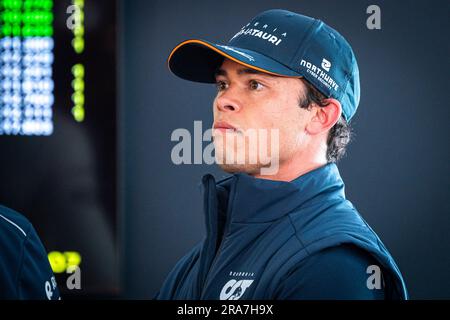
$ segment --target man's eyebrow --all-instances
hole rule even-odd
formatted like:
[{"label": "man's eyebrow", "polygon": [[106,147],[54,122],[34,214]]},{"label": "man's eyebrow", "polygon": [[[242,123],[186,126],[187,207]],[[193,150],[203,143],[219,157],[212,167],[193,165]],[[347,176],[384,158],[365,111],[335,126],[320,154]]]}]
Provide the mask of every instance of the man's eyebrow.
[{"label": "man's eyebrow", "polygon": [[[266,76],[270,76],[268,74],[254,69],[248,68],[241,68],[243,69],[238,69],[237,73],[238,75],[247,74],[254,74]],[[227,71],[223,69],[217,69],[214,73],[214,75],[215,77],[220,76],[227,76]]]},{"label": "man's eyebrow", "polygon": [[243,74],[254,74],[263,75],[267,75],[269,74],[253,69],[249,68],[245,68],[243,69],[239,69],[237,73],[240,75]]},{"label": "man's eyebrow", "polygon": [[217,69],[214,73],[214,75],[215,77],[220,76],[227,76],[227,72],[223,69]]}]

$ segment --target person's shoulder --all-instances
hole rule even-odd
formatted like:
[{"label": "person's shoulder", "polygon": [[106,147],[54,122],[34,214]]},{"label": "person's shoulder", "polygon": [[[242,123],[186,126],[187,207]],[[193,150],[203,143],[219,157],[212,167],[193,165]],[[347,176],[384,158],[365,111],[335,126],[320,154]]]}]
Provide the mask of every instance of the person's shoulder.
[{"label": "person's shoulder", "polygon": [[[311,250],[314,251],[336,246],[340,243],[351,242],[356,233],[359,238],[369,240],[375,242],[373,232],[368,226],[358,211],[351,202],[344,198],[337,197],[329,200],[317,202],[310,206],[295,211],[289,214],[290,220],[294,228],[297,237],[300,241],[301,249]],[[337,251],[343,248],[336,248]]]},{"label": "person's shoulder", "polygon": [[201,249],[203,245],[203,242],[200,242],[195,245],[185,254],[179,259],[174,268],[176,270],[189,268],[190,267],[197,262],[198,258],[199,258]]},{"label": "person's shoulder", "polygon": [[368,252],[354,245],[348,244],[344,244],[324,249],[309,256],[296,266],[285,280],[280,288],[280,298],[287,299],[384,299],[384,288],[376,288],[380,290],[372,290],[367,285],[367,281],[369,277],[367,271],[370,266],[378,264],[376,259]]},{"label": "person's shoulder", "polygon": [[171,300],[173,296],[175,291],[181,283],[183,283],[189,276],[190,272],[194,269],[197,262],[200,256],[201,249],[204,243],[203,241],[198,243],[178,261],[166,277],[160,289],[157,294],[153,296],[153,299],[160,300]]},{"label": "person's shoulder", "polygon": [[328,283],[330,291],[341,294],[343,296],[355,294],[352,298],[360,297],[367,299],[378,298],[384,294],[384,289],[380,287],[381,290],[370,290],[367,285],[368,280],[370,275],[370,271],[373,266],[377,266],[381,269],[377,260],[371,253],[355,245],[348,243],[343,244],[327,248],[318,252],[306,259],[301,269],[309,274],[313,278],[321,278],[324,284]]},{"label": "person's shoulder", "polygon": [[336,246],[326,248],[320,251],[309,257],[313,261],[319,261],[326,264],[330,265],[348,267],[354,265],[367,266],[376,263],[376,259],[367,251],[355,245],[351,244],[344,243]]},{"label": "person's shoulder", "polygon": [[46,251],[30,221],[20,213],[4,206],[0,205],[0,251],[4,259],[0,263],[0,299],[59,299],[59,292],[48,260]]},{"label": "person's shoulder", "polygon": [[32,226],[30,222],[26,217],[14,210],[4,206],[0,204],[0,235],[7,236],[9,240],[14,239],[18,241],[27,237],[27,234]]}]

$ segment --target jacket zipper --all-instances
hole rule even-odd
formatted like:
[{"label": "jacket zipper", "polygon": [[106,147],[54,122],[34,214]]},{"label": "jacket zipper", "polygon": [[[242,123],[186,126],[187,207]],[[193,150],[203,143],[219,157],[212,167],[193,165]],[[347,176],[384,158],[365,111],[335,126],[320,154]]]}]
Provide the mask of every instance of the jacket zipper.
[{"label": "jacket zipper", "polygon": [[224,229],[224,233],[220,244],[218,249],[212,262],[205,278],[201,291],[200,299],[202,299],[205,293],[205,289],[209,283],[209,276],[214,268],[217,260],[220,255],[221,251],[223,247],[223,243],[225,242],[226,236],[227,235],[229,222],[227,221],[226,225]]},{"label": "jacket zipper", "polygon": [[[216,261],[220,255],[220,253],[223,247],[223,245],[227,236],[228,231],[230,223],[231,223],[231,210],[232,206],[230,202],[231,201],[227,201],[229,202],[228,204],[226,218],[226,222],[221,242],[208,271],[201,289],[201,293],[200,298],[202,300],[205,293],[205,289],[209,283],[208,280],[212,270],[214,270],[215,265]],[[235,186],[233,188],[233,199],[234,201]],[[228,199],[229,200],[232,198],[230,196]]]}]

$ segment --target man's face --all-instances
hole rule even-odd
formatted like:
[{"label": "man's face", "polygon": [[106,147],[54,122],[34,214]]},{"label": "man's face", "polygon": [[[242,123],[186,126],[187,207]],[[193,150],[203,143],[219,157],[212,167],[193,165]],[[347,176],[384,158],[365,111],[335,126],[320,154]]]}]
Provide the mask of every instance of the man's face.
[{"label": "man's face", "polygon": [[[262,168],[269,166],[271,162],[278,161],[280,166],[287,163],[306,148],[308,140],[305,127],[310,118],[310,112],[299,107],[299,99],[304,95],[306,88],[302,81],[296,78],[280,77],[259,72],[227,59],[226,58],[216,75],[218,92],[213,104],[214,116],[213,136],[217,162],[225,172],[245,172],[252,175],[259,175]],[[224,129],[230,125],[236,130]],[[255,144],[255,135],[257,139]]]}]

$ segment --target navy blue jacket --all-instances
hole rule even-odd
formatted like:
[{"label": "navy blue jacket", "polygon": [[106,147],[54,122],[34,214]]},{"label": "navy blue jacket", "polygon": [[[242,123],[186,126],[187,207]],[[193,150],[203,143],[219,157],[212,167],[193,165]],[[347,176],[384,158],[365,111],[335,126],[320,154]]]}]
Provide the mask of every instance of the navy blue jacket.
[{"label": "navy blue jacket", "polygon": [[[307,173],[290,182],[282,182],[255,178],[245,174],[239,173],[216,183],[212,175],[203,176],[204,196],[204,208],[206,220],[206,237],[178,262],[165,281],[155,299],[205,299],[214,300],[243,299],[247,300],[286,299],[407,299],[406,287],[397,265],[379,238],[362,218],[352,204],[345,198],[344,185],[336,165],[331,163]],[[366,294],[376,288],[376,281],[372,282],[376,267],[381,272],[382,294]]]},{"label": "navy blue jacket", "polygon": [[38,300],[42,299],[57,300],[60,298],[59,292],[48,259],[47,254],[36,232],[30,222],[24,217],[18,213],[10,209],[0,205],[0,299],[29,299]]}]

